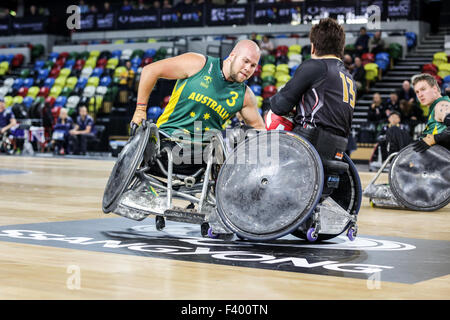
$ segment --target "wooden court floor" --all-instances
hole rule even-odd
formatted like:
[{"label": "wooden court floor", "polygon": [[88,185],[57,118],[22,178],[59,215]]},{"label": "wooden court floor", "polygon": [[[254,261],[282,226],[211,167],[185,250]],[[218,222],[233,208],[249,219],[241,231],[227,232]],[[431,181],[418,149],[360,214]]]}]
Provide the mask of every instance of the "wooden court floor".
[{"label": "wooden court floor", "polygon": [[[360,279],[224,265],[98,252],[10,242],[4,242],[0,237],[0,299],[189,299],[214,299],[223,300],[232,299],[259,300],[276,299],[450,299],[450,274],[413,284],[381,281],[376,288],[369,286],[367,279]],[[0,226],[79,220],[119,218],[116,214],[106,215],[102,213],[101,205],[104,188],[114,163],[113,161],[54,158],[0,156],[0,170],[23,170],[29,173],[0,175]],[[364,235],[450,241],[450,206],[430,213],[371,208],[367,199],[364,198],[358,220],[359,234]],[[69,266],[77,266],[79,273],[78,287],[69,287]],[[359,172],[364,188],[374,173]],[[441,253],[449,253],[448,248]]]}]

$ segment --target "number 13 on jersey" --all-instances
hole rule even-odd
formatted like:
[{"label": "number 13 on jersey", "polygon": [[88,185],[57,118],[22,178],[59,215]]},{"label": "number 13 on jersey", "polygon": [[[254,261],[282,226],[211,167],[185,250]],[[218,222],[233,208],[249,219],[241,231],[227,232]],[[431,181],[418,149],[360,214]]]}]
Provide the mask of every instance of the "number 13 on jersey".
[{"label": "number 13 on jersey", "polygon": [[[355,107],[355,103],[356,97],[355,93],[352,79],[340,72],[340,76],[342,80],[343,92],[343,100],[345,103],[350,103],[350,104],[353,109]],[[349,101],[349,95],[351,95],[351,97],[350,102]],[[348,82],[348,87],[347,85]]]}]

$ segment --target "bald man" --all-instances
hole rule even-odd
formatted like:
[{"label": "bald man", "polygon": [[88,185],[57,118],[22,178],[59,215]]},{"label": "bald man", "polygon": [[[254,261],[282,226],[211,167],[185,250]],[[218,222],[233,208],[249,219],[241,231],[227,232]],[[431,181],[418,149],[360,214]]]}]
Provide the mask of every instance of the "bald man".
[{"label": "bald man", "polygon": [[187,53],[155,62],[144,67],[140,79],[138,91],[137,105],[131,123],[139,124],[146,119],[146,112],[148,99],[158,79],[160,78],[177,80],[169,101],[162,114],[156,124],[159,130],[171,135],[177,130],[190,134],[192,138],[200,136],[204,141],[207,136],[206,132],[212,129],[223,130],[227,122],[238,112],[246,124],[256,129],[264,129],[264,122],[258,111],[256,99],[252,91],[244,82],[252,76],[258,64],[260,56],[260,50],[255,42],[248,40],[242,40],[236,44],[229,56],[224,61],[220,59],[195,53]]}]

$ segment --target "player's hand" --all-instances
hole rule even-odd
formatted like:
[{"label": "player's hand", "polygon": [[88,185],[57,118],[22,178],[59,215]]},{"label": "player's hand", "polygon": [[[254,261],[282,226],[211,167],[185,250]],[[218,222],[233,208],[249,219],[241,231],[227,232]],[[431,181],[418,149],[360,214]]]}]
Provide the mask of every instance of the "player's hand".
[{"label": "player's hand", "polygon": [[430,144],[429,146],[424,140],[421,139],[413,143],[413,150],[419,153],[420,153],[424,152],[430,148]]},{"label": "player's hand", "polygon": [[132,122],[138,125],[144,120],[146,120],[147,116],[146,107],[145,105],[139,105],[137,106],[132,119]]}]

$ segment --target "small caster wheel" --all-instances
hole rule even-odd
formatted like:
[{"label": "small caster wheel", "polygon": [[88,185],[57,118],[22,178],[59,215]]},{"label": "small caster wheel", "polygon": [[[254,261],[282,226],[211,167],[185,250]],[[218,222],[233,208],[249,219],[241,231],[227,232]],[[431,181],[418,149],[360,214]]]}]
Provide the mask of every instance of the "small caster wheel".
[{"label": "small caster wheel", "polygon": [[357,231],[355,227],[350,227],[347,232],[347,236],[350,241],[354,241],[356,237],[357,233]]},{"label": "small caster wheel", "polygon": [[210,227],[208,223],[206,222],[205,222],[201,224],[201,233],[202,237],[206,237],[205,238],[209,236],[208,233]]},{"label": "small caster wheel", "polygon": [[218,239],[219,237],[218,235],[214,234],[211,227],[209,227],[207,233],[208,237],[212,239]]},{"label": "small caster wheel", "polygon": [[155,225],[157,230],[160,231],[164,229],[165,227],[165,220],[163,216],[156,216],[155,219]]},{"label": "small caster wheel", "polygon": [[308,229],[307,233],[307,237],[308,241],[313,242],[315,242],[317,240],[318,236],[319,235],[315,232],[315,228],[312,228]]}]

